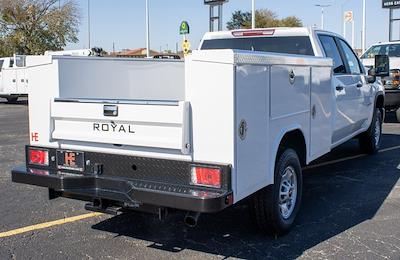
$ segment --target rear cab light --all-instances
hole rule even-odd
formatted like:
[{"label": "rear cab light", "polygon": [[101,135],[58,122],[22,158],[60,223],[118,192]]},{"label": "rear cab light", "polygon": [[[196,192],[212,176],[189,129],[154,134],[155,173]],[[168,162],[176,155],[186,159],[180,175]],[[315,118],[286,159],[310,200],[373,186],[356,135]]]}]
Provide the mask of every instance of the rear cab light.
[{"label": "rear cab light", "polygon": [[192,166],[191,169],[191,183],[192,185],[208,187],[215,188],[221,188],[222,186],[222,173],[221,168],[210,167],[200,166]]},{"label": "rear cab light", "polygon": [[35,148],[28,148],[28,161],[30,165],[47,166],[49,166],[49,151],[45,149]]},{"label": "rear cab light", "polygon": [[232,31],[232,35],[235,37],[248,37],[265,36],[270,36],[274,35],[275,31],[274,29],[262,29],[260,30],[246,30]]}]

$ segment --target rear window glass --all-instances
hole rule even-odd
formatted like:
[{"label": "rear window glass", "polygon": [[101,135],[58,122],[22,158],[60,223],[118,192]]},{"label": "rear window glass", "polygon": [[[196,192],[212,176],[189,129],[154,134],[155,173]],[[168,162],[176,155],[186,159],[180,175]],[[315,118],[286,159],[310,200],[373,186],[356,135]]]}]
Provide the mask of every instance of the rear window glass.
[{"label": "rear window glass", "polygon": [[290,36],[288,37],[265,37],[243,38],[219,39],[205,40],[201,48],[202,50],[219,49],[230,49],[245,50],[266,52],[281,53],[289,54],[306,55],[314,56],[314,54],[310,39],[309,37],[305,36]]}]

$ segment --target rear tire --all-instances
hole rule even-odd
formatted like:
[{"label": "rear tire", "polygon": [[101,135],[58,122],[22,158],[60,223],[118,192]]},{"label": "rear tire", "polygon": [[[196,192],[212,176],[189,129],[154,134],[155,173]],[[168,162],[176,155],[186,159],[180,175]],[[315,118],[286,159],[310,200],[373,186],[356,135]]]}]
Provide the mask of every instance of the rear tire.
[{"label": "rear tire", "polygon": [[396,115],[397,121],[400,122],[400,107],[398,110],[397,108]]},{"label": "rear tire", "polygon": [[8,103],[16,103],[18,99],[18,97],[8,97],[7,99]]},{"label": "rear tire", "polygon": [[275,173],[274,184],[262,189],[253,196],[250,203],[250,211],[252,218],[258,229],[272,235],[283,235],[288,233],[293,226],[296,217],[300,207],[302,196],[302,170],[299,158],[295,150],[291,149],[285,149],[278,158],[275,168]]},{"label": "rear tire", "polygon": [[381,143],[382,127],[382,119],[383,119],[381,110],[378,108],[376,108],[374,114],[372,122],[370,127],[366,132],[361,135],[359,139],[359,143],[361,151],[367,154],[375,154],[379,151]]}]

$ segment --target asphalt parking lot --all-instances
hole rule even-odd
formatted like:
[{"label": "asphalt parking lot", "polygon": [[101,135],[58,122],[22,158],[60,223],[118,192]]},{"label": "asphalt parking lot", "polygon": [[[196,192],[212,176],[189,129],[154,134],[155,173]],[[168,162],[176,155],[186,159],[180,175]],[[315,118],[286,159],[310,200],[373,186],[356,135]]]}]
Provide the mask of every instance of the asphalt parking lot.
[{"label": "asphalt parking lot", "polygon": [[[24,146],[28,141],[28,117],[26,101],[15,104],[6,104],[0,99],[0,259],[218,259],[229,258],[262,259],[266,258],[285,259],[299,258],[304,259],[400,259],[400,125],[389,116],[384,126],[383,149],[377,156],[365,156],[359,154],[357,142],[352,141],[340,147],[305,170],[303,205],[295,228],[289,235],[279,238],[274,238],[259,234],[251,224],[246,205],[242,204],[213,215],[203,215],[198,226],[192,230],[183,224],[183,214],[178,213],[170,215],[167,219],[161,222],[156,217],[138,214],[126,214],[114,217],[105,215],[94,216],[62,224],[63,219],[89,213],[83,209],[84,203],[63,198],[49,201],[46,189],[11,183],[10,170],[13,166],[24,163]],[[1,234],[24,227],[60,220],[58,225],[17,234],[8,233],[2,239]]]}]

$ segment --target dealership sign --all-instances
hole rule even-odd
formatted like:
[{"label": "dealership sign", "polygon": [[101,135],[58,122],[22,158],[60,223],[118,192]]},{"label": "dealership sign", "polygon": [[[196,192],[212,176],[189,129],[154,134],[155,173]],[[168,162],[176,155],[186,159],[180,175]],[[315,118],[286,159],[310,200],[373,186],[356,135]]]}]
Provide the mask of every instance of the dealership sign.
[{"label": "dealership sign", "polygon": [[383,8],[400,8],[400,0],[383,0],[382,5]]},{"label": "dealership sign", "polygon": [[214,5],[225,4],[223,3],[230,1],[228,0],[204,0],[204,4],[207,5]]}]

